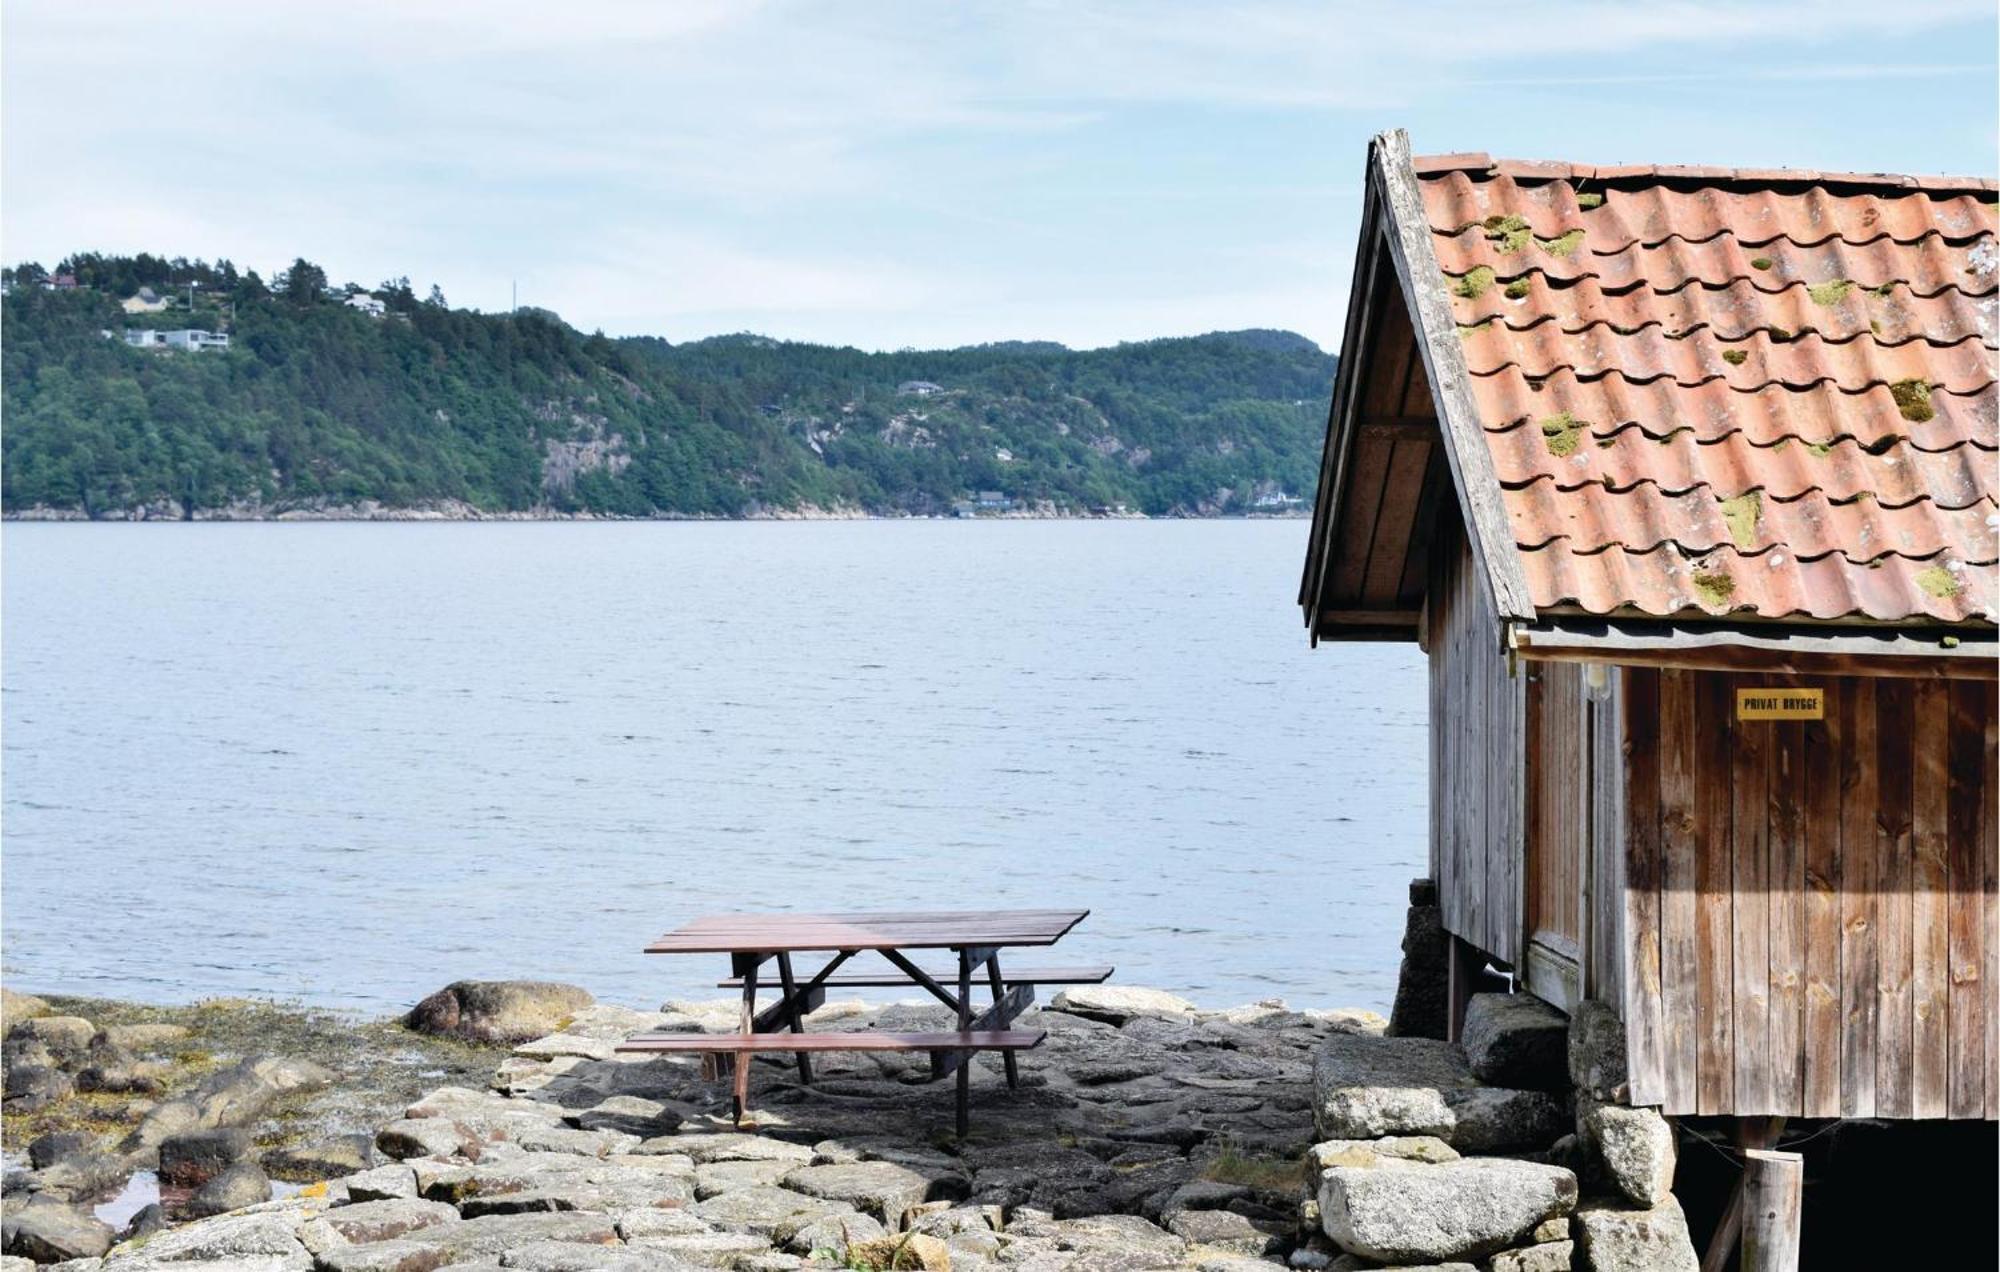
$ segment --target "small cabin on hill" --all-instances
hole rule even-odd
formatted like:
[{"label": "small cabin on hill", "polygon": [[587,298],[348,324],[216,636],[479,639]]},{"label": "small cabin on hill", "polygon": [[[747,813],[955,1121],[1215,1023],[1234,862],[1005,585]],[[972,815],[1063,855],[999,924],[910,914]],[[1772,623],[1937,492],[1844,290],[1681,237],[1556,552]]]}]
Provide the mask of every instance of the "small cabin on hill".
[{"label": "small cabin on hill", "polygon": [[1300,599],[1314,642],[1415,641],[1430,661],[1430,862],[1445,925],[1461,957],[1498,963],[1528,991],[1567,1011],[1585,997],[1607,1003],[1625,1022],[1632,1101],[1674,1115],[1994,1119],[2000,1112],[2000,910],[1996,910],[1996,613],[2000,608],[1995,182],[1975,179],[1501,161],[1469,153],[1413,160],[1400,131],[1372,143],[1358,252]]}]

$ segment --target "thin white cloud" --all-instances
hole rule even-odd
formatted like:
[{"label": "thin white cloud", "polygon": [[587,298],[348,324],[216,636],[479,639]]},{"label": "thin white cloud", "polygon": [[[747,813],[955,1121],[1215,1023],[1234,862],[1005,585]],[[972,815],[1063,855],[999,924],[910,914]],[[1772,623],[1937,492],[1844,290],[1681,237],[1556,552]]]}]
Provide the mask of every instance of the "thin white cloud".
[{"label": "thin white cloud", "polygon": [[[1408,4],[1267,0],[1231,5],[1128,0],[830,5],[794,0],[574,0],[562,6],[513,0],[208,0],[196,8],[130,0],[8,0],[0,33],[0,252],[10,260],[92,249],[223,255],[268,271],[302,252],[356,282],[403,273],[485,308],[505,305],[509,280],[585,327],[698,334],[697,323],[892,345],[1049,334],[1089,344],[1177,328],[1288,323],[1329,340],[1338,328],[1362,139],[1374,128],[1483,92],[1502,95],[1418,135],[1428,150],[1460,145],[1587,158],[1633,156],[1688,128],[1633,101],[1602,103],[1615,132],[1567,114],[1536,129],[1506,93],[1656,84],[1693,119],[1734,82],[1818,83],[1976,75],[1979,67],[1867,60],[1875,45],[1957,25],[1991,33],[1991,4],[1685,0],[1653,4]],[[1711,131],[1717,149],[1774,146],[1765,161],[1891,167],[1883,158],[1791,153],[1784,130],[1752,138]],[[1325,141],[1253,157],[1261,131],[1280,124]],[[1887,102],[1865,116],[1883,131],[1900,127]],[[1719,86],[1675,97],[1676,83]]]}]

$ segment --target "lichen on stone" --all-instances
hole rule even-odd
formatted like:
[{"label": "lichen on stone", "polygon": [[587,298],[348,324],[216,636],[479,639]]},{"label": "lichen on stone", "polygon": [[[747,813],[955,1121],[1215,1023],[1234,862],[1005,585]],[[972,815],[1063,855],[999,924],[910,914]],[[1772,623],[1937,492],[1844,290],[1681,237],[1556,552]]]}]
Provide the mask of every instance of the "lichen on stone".
[{"label": "lichen on stone", "polygon": [[1937,565],[1928,568],[1918,573],[1915,581],[1927,594],[1940,599],[1948,599],[1958,594],[1963,589],[1959,579],[1945,566]]},{"label": "lichen on stone", "polygon": [[1495,271],[1489,266],[1479,265],[1457,279],[1452,289],[1453,294],[1463,299],[1477,299],[1490,289],[1496,279]]},{"label": "lichen on stone", "polygon": [[1741,365],[1746,361],[1748,356],[1747,351],[1740,349],[1725,350],[1721,355],[1724,361],[1732,365]]},{"label": "lichen on stone", "polygon": [[1496,250],[1502,253],[1515,253],[1525,248],[1532,237],[1532,230],[1525,218],[1517,214],[1488,216],[1483,223],[1486,238],[1495,244]]},{"label": "lichen on stone", "polygon": [[1807,287],[1808,295],[1814,304],[1824,307],[1829,307],[1840,303],[1854,290],[1855,284],[1849,279],[1836,279]]},{"label": "lichen on stone", "polygon": [[1761,516],[1761,496],[1759,491],[1751,490],[1720,502],[1721,514],[1737,547],[1746,550],[1752,549],[1757,540],[1757,525]]},{"label": "lichen on stone", "polygon": [[1889,384],[1889,389],[1902,417],[1913,422],[1924,422],[1933,419],[1936,413],[1931,403],[1931,387],[1926,381],[1918,379],[1906,379]]},{"label": "lichen on stone", "polygon": [[1547,449],[1551,455],[1561,458],[1574,454],[1578,448],[1580,437],[1587,427],[1587,422],[1575,419],[1567,410],[1542,419],[1538,423]]},{"label": "lichen on stone", "polygon": [[1692,581],[1697,594],[1705,605],[1716,608],[1725,607],[1733,596],[1735,585],[1732,577],[1725,571],[1698,570],[1693,576]]}]

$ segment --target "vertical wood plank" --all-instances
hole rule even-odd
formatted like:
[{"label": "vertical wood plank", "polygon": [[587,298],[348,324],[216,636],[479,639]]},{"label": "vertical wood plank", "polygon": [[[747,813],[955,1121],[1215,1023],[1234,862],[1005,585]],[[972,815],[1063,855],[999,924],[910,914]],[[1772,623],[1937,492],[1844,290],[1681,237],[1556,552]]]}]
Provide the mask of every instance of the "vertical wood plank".
[{"label": "vertical wood plank", "polygon": [[1398,608],[1407,555],[1414,538],[1412,526],[1423,497],[1423,480],[1430,462],[1432,446],[1428,438],[1405,438],[1395,441],[1388,463],[1385,493],[1376,514],[1376,524],[1361,586],[1363,605]]},{"label": "vertical wood plank", "polygon": [[1525,725],[1526,681],[1517,674],[1512,674],[1504,654],[1497,659],[1506,697],[1507,731],[1497,747],[1503,757],[1503,786],[1507,818],[1500,852],[1503,860],[1506,952],[1502,955],[1519,967],[1526,953],[1522,932],[1522,850],[1526,795]]},{"label": "vertical wood plank", "polygon": [[1769,982],[1768,1021],[1773,1111],[1790,1116],[1804,1116],[1802,1075],[1804,1058],[1805,910],[1806,879],[1803,825],[1805,730],[1801,723],[1783,722],[1774,725],[1769,770],[1769,866],[1768,870]]},{"label": "vertical wood plank", "polygon": [[1506,736],[1505,698],[1500,681],[1506,675],[1504,666],[1494,666],[1499,659],[1496,651],[1492,657],[1482,660],[1480,681],[1487,745],[1479,750],[1485,762],[1484,790],[1487,806],[1486,817],[1482,819],[1482,864],[1485,877],[1486,923],[1483,949],[1503,960],[1511,957],[1505,948],[1512,943],[1505,940],[1505,889],[1506,865],[1502,848],[1505,832],[1504,793],[1504,761],[1500,753]]},{"label": "vertical wood plank", "polygon": [[1947,1105],[1949,911],[1948,814],[1950,804],[1952,697],[1948,684],[1930,681],[1917,683],[1912,696],[1911,868],[1909,882],[1911,938],[1910,1001],[1911,1100],[1907,1116],[1922,1119],[1945,1117]]},{"label": "vertical wood plank", "polygon": [[1626,783],[1623,826],[1625,931],[1623,945],[1622,1000],[1627,1042],[1629,1079],[1633,1104],[1667,1104],[1662,1017],[1660,824],[1661,769],[1659,743],[1662,725],[1659,671],[1631,667],[1621,671],[1619,725]]},{"label": "vertical wood plank", "polygon": [[1660,971],[1665,1110],[1671,1114],[1696,1114],[1698,1069],[1696,1019],[1698,1013],[1696,831],[1696,693],[1693,673],[1669,668],[1660,672]]},{"label": "vertical wood plank", "polygon": [[1846,723],[1838,686],[1828,686],[1826,719],[1806,723],[1803,730],[1804,848],[1805,985],[1803,1007],[1802,1112],[1807,1117],[1835,1117],[1840,1113],[1841,1012],[1840,811],[1841,758]]},{"label": "vertical wood plank", "polygon": [[1624,836],[1629,782],[1622,736],[1622,704],[1626,690],[1624,672],[1610,667],[1605,692],[1589,701],[1586,708],[1591,730],[1591,783],[1595,802],[1591,808],[1587,930],[1590,947],[1590,971],[1586,995],[1614,1006],[1624,1003],[1624,951],[1627,914],[1624,897]]},{"label": "vertical wood plank", "polygon": [[1438,508],[1442,494],[1450,489],[1451,480],[1447,464],[1440,456],[1435,444],[1422,481],[1422,494],[1417,505],[1411,541],[1406,556],[1403,576],[1398,587],[1399,594],[1412,600],[1423,599],[1429,559],[1436,551]]},{"label": "vertical wood plank", "polygon": [[1771,963],[1770,924],[1770,795],[1774,724],[1767,722],[1732,722],[1734,744],[1729,760],[1731,810],[1729,839],[1734,909],[1731,936],[1733,1031],[1730,1039],[1734,1093],[1727,1111],[1739,1116],[1781,1113],[1774,1096],[1773,1067],[1777,1059],[1771,1047],[1770,1004]]},{"label": "vertical wood plank", "polygon": [[1987,739],[1991,728],[1990,716],[1982,718],[1988,686],[1968,683],[1964,692],[1954,691],[1949,766],[1954,798],[1947,829],[1947,866],[1949,875],[1948,1098],[1948,1115],[1955,1118],[1980,1118],[1985,1112],[1985,1095],[1988,992],[1983,982],[1984,966],[1983,938],[1986,872],[1982,858],[1992,849],[1978,840],[1992,828],[1981,825],[1984,788],[1995,779],[1992,770],[1981,767],[1990,761]]},{"label": "vertical wood plank", "polygon": [[1733,1005],[1735,983],[1733,974],[1734,878],[1731,857],[1731,751],[1734,740],[1732,678],[1706,672],[1696,677],[1694,820],[1696,960],[1697,1111],[1706,1115],[1731,1113],[1734,1104]]},{"label": "vertical wood plank", "polygon": [[1385,438],[1362,432],[1353,441],[1352,467],[1343,497],[1343,519],[1358,532],[1343,535],[1336,549],[1336,554],[1330,574],[1331,586],[1321,604],[1328,605],[1358,601],[1373,543],[1375,522],[1384,496],[1393,444]]},{"label": "vertical wood plank", "polygon": [[1877,744],[1874,761],[1877,786],[1875,830],[1877,1002],[1876,1069],[1876,1113],[1885,1118],[1908,1118],[1911,1106],[1913,1014],[1910,987],[1913,951],[1911,876],[1913,700],[1912,681],[1883,677],[1873,682],[1877,709]]},{"label": "vertical wood plank", "polygon": [[1877,960],[1876,953],[1876,844],[1875,695],[1871,683],[1849,678],[1840,681],[1840,702],[1845,721],[1841,759],[1842,780],[1840,822],[1842,877],[1840,890],[1842,923],[1841,1032],[1841,1114],[1850,1117],[1873,1117],[1876,1111]]},{"label": "vertical wood plank", "polygon": [[1460,681],[1457,716],[1459,814],[1458,863],[1463,923],[1460,935],[1483,946],[1485,931],[1485,875],[1478,807],[1485,789],[1485,762],[1475,743],[1485,723],[1479,664],[1468,633],[1479,621],[1484,609],[1476,595],[1469,548],[1461,546],[1457,570],[1456,640]]},{"label": "vertical wood plank", "polygon": [[1452,742],[1456,724],[1449,709],[1457,668],[1455,641],[1453,575],[1458,548],[1454,526],[1441,527],[1437,551],[1431,561],[1427,584],[1427,615],[1432,627],[1430,666],[1432,709],[1430,720],[1430,795],[1433,813],[1432,871],[1438,887],[1442,923],[1448,932],[1459,931],[1458,896],[1455,855],[1457,783],[1451,768],[1454,757]]},{"label": "vertical wood plank", "polygon": [[[2000,719],[2000,685],[1988,681],[1977,686],[1957,686],[1953,692],[1976,693],[1977,712],[1983,738],[1980,811],[1976,840],[1982,863],[1982,950],[1984,995],[1990,997],[2000,986],[2000,806]],[[2000,1005],[1988,1003],[1984,1006],[1985,1060],[1982,1072],[1985,1088],[1985,1119],[2000,1120]]]}]

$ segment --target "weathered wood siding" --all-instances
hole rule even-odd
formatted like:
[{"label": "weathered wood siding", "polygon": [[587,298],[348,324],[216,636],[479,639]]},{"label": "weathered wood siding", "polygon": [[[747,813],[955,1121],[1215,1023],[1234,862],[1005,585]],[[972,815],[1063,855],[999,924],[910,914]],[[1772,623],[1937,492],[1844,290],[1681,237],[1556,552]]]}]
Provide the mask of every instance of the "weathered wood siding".
[{"label": "weathered wood siding", "polygon": [[[1996,911],[1995,686],[1991,681],[1934,682],[1855,677],[1808,681],[1712,672],[1625,669],[1617,681],[1625,764],[1621,789],[1593,796],[1607,805],[1623,800],[1621,861],[1594,843],[1594,919],[1618,896],[1625,933],[1619,996],[1627,1024],[1634,1100],[1673,1113],[1820,1117],[1993,1118],[2000,1103],[2000,1009],[1990,1000],[2000,954],[2000,911]],[[1818,684],[1826,690],[1826,719],[1812,722],[1737,722],[1735,691],[1777,684]],[[1602,877],[1614,866],[1625,872],[1621,887]]]},{"label": "weathered wood siding", "polygon": [[1622,1003],[1626,961],[1627,895],[1625,889],[1626,795],[1628,779],[1623,710],[1625,687],[1622,668],[1604,667],[1602,689],[1585,691],[1585,705],[1590,769],[1589,838],[1586,865],[1585,997],[1613,1004]]},{"label": "weathered wood siding", "polygon": [[1584,666],[1573,663],[1552,663],[1522,668],[1528,679],[1526,707],[1529,770],[1527,775],[1525,929],[1529,937],[1547,939],[1579,961],[1582,957],[1584,866],[1587,854],[1592,777]]},{"label": "weathered wood siding", "polygon": [[1499,643],[1501,629],[1459,526],[1446,522],[1433,553],[1425,623],[1430,679],[1430,786],[1432,864],[1446,929],[1496,958],[1512,964],[1519,956],[1524,798],[1525,675],[1512,674]]}]

